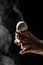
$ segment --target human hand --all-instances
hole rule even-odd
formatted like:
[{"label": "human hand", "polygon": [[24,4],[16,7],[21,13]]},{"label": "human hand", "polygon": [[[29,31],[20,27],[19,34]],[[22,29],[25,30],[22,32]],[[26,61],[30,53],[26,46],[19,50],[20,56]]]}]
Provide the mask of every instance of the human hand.
[{"label": "human hand", "polygon": [[19,43],[17,40],[16,43],[17,41],[19,46],[20,44],[20,46],[22,50],[21,52],[20,50],[20,54],[23,54],[29,52],[39,54],[43,55],[43,44],[42,40],[40,40],[33,35],[30,31],[24,31],[20,32],[16,31],[17,35],[19,36],[18,41],[19,39]]}]

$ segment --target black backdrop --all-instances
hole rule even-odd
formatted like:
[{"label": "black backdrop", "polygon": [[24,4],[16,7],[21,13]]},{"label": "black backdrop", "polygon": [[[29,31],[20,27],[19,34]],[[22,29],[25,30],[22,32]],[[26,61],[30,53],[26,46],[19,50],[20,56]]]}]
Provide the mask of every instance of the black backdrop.
[{"label": "black backdrop", "polygon": [[40,39],[43,39],[43,14],[42,3],[43,2],[39,1],[34,0],[36,1],[28,0],[30,1],[26,0],[21,0],[21,10],[23,14],[25,21],[28,23],[29,29],[34,35]]},{"label": "black backdrop", "polygon": [[[29,29],[34,35],[40,39],[43,39],[43,22],[42,24],[43,20],[43,13],[42,15],[43,11],[42,8],[38,7],[37,6],[36,8],[37,2],[35,6],[35,2],[33,5],[32,0],[27,1],[29,0],[20,0],[20,10],[23,15],[24,20],[26,21],[29,27]],[[28,53],[23,55],[21,55],[18,53],[20,50],[20,48],[14,44],[14,38],[15,34],[14,36],[16,24],[18,21],[19,21],[16,15],[13,10],[12,10],[8,18],[6,18],[8,19],[4,21],[6,21],[4,24],[9,30],[12,36],[13,42],[12,40],[12,45],[10,49],[10,50],[13,55],[13,56],[11,56],[15,59],[16,59],[16,64],[19,65],[19,64],[22,65],[32,65],[33,62],[33,65],[39,65],[40,62],[42,64],[43,59],[42,61],[43,57],[42,56],[35,54]],[[15,54],[17,56],[13,57]],[[19,57],[19,62],[18,60]],[[41,60],[41,58],[42,58],[42,59]],[[16,22],[16,21],[17,21],[17,22]]]},{"label": "black backdrop", "polygon": [[[21,11],[23,15],[24,19],[27,23],[29,27],[29,30],[38,38],[43,40],[43,9],[41,8],[42,6],[42,2],[38,1],[35,1],[29,0],[30,1],[26,0],[21,0]],[[41,63],[43,65],[43,56],[35,54],[28,53],[23,55],[22,56],[22,65],[39,65]]]}]

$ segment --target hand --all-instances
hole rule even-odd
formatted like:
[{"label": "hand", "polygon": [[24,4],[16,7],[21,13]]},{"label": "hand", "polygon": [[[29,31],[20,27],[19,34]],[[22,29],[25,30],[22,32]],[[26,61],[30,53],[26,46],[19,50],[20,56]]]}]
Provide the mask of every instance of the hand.
[{"label": "hand", "polygon": [[17,44],[21,45],[22,52],[21,50],[20,53],[21,54],[23,54],[28,52],[40,54],[43,54],[43,42],[37,38],[29,31],[24,31],[20,32],[16,31],[17,35],[18,34],[20,42]]}]

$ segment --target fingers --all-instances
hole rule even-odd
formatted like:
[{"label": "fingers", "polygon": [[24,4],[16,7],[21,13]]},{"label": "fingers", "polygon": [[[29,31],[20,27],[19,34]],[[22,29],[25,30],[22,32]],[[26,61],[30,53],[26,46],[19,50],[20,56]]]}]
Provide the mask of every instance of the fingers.
[{"label": "fingers", "polygon": [[[28,38],[30,38],[37,41],[40,40],[34,36],[30,31],[25,31],[19,32],[17,31],[15,32],[22,36],[23,38],[27,37]],[[23,37],[23,36],[24,36],[25,37]]]},{"label": "fingers", "polygon": [[27,40],[29,37],[28,33],[27,35],[28,32],[27,31],[25,32],[17,32],[16,30],[16,32],[19,36],[22,40],[23,39]]},{"label": "fingers", "polygon": [[24,44],[31,44],[36,41],[37,41],[39,40],[35,38],[34,35],[33,35],[28,31],[21,31],[23,32],[16,31],[16,32],[19,36],[19,40]]},{"label": "fingers", "polygon": [[27,33],[29,33],[27,31],[23,32],[20,32],[16,31],[16,32],[19,36],[20,43],[21,42],[24,44],[31,44],[32,40],[31,39]]},{"label": "fingers", "polygon": [[28,31],[20,31],[22,32],[17,31],[15,32],[22,35],[26,35],[24,34],[29,35]]}]

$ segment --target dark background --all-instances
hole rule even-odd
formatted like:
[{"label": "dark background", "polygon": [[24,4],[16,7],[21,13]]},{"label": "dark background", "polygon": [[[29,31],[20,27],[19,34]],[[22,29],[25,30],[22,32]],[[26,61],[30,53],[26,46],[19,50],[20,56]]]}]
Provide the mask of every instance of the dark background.
[{"label": "dark background", "polygon": [[34,35],[40,39],[43,39],[43,10],[42,6],[43,6],[41,1],[34,0],[36,1],[28,0],[30,1],[26,0],[21,0],[21,10],[24,16],[25,21],[28,23],[29,29]]},{"label": "dark background", "polygon": [[[42,7],[41,9],[42,5],[41,3],[37,1],[35,2],[31,0],[20,0],[20,5],[19,3],[20,7],[20,10],[23,15],[24,21],[26,21],[29,27],[29,29],[34,35],[40,39],[43,39],[43,11]],[[43,56],[36,54],[27,53],[23,55],[20,55],[19,52],[21,50],[15,43],[14,45],[14,41],[15,37],[14,39],[15,35],[14,36],[15,32],[16,25],[19,20],[16,14],[12,8],[11,11],[9,15],[5,21],[4,22],[4,26],[8,29],[12,36],[12,46],[10,48],[10,55],[15,61],[17,65],[33,65],[31,64],[35,65],[39,65],[40,62],[42,65],[43,61],[42,58],[43,60]],[[8,11],[8,10],[7,9],[7,11]]]},{"label": "dark background", "polygon": [[[38,38],[43,40],[43,11],[42,6],[43,6],[41,1],[38,1],[34,0],[36,1],[28,0],[21,0],[21,11],[23,15],[24,19],[27,23],[29,27],[29,30]],[[22,65],[32,65],[32,64],[35,65],[39,65],[41,63],[43,65],[43,56],[36,54],[27,53],[23,55],[22,56]],[[23,64],[23,63],[24,63],[25,64]]]}]

